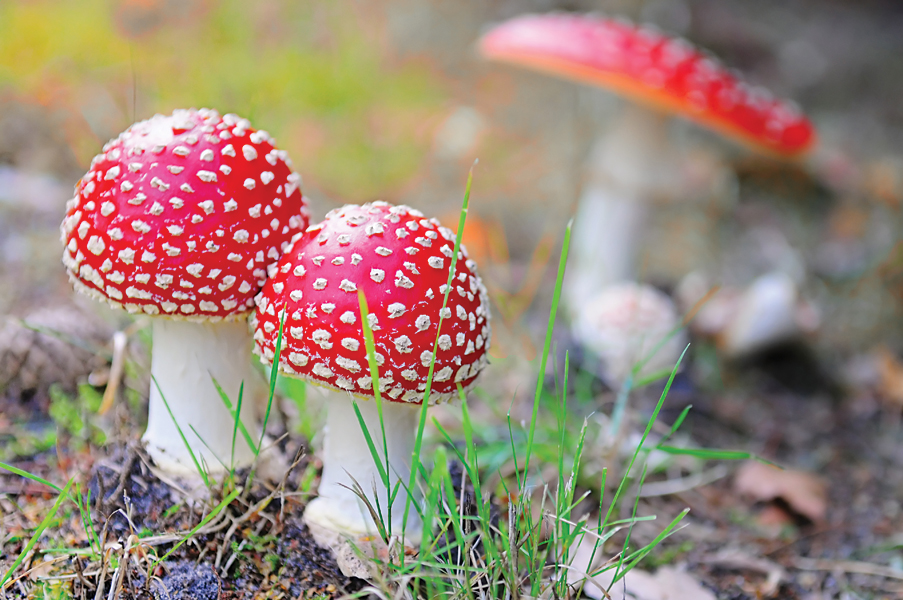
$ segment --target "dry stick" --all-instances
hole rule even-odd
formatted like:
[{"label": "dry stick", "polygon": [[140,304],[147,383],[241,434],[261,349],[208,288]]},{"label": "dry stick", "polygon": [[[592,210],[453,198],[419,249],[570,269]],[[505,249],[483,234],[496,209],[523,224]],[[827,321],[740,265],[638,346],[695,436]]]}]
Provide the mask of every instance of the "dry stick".
[{"label": "dry stick", "polygon": [[802,557],[796,557],[790,560],[790,566],[799,570],[820,571],[841,571],[845,573],[852,573],[878,576],[893,579],[903,580],[903,571],[882,565],[858,561],[841,560],[819,559],[813,559]]}]

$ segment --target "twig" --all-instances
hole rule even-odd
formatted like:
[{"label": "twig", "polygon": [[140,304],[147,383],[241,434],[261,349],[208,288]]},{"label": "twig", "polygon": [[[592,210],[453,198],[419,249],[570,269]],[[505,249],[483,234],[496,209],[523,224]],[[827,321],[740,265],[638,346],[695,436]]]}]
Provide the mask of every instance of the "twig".
[{"label": "twig", "polygon": [[684,477],[659,482],[645,483],[642,490],[640,492],[639,497],[644,498],[671,495],[682,493],[714,482],[728,475],[729,471],[724,465],[718,465],[712,469]]},{"label": "twig", "polygon": [[802,557],[796,557],[789,560],[790,566],[799,570],[820,571],[838,571],[846,573],[852,573],[878,576],[892,579],[903,580],[903,571],[898,570],[887,566],[859,561],[820,559],[813,559]]}]

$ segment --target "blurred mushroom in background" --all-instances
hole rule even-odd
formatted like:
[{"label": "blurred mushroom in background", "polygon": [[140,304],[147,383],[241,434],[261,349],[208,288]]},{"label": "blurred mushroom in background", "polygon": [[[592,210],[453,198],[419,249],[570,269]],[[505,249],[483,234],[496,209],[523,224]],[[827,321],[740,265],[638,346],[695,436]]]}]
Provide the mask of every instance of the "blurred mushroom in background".
[{"label": "blurred mushroom in background", "polygon": [[568,14],[518,16],[491,29],[480,40],[480,53],[486,58],[536,70],[608,89],[635,102],[609,133],[598,141],[589,161],[588,179],[577,209],[565,299],[572,314],[577,314],[584,299],[611,283],[635,278],[639,236],[650,197],[663,196],[679,199],[683,194],[680,154],[668,141],[668,114],[678,114],[761,153],[786,160],[804,155],[816,143],[814,127],[793,103],[773,98],[767,91],[749,86],[734,74],[684,40],[670,38],[653,29],[610,18]]}]

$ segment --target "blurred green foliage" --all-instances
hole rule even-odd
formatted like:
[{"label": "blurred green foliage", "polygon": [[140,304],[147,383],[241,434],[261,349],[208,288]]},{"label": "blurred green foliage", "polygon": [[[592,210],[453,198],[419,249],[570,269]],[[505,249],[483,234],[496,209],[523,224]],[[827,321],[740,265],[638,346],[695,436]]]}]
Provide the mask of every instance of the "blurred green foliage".
[{"label": "blurred green foliage", "polygon": [[442,109],[445,95],[441,81],[426,64],[393,60],[384,39],[386,26],[357,3],[344,0],[334,2],[163,0],[16,0],[0,2],[0,98],[39,103],[67,113],[66,135],[79,160],[86,164],[104,141],[137,120],[182,107],[210,107],[250,118],[256,127],[269,130],[292,157],[299,173],[326,191],[354,201],[392,193],[416,175],[430,143],[429,124]]}]

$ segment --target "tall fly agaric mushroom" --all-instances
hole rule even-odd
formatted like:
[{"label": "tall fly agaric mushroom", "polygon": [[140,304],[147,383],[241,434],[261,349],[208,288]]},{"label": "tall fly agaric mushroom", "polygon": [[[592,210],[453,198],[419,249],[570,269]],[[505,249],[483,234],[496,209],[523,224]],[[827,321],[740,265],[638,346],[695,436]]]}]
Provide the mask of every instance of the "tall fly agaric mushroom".
[{"label": "tall fly agaric mushroom", "polygon": [[[361,289],[369,305],[369,323],[373,332],[391,479],[407,485],[419,409],[423,400],[431,361],[435,361],[429,405],[451,401],[457,397],[457,386],[469,389],[486,363],[490,340],[489,307],[486,291],[463,247],[459,251],[447,307],[442,306],[455,246],[455,234],[412,208],[376,202],[359,206],[351,205],[332,211],[322,223],[309,227],[271,270],[270,278],[259,297],[255,319],[255,351],[266,361],[273,362],[281,315],[285,314],[279,368],[281,372],[339,392],[330,398],[319,496],[307,506],[304,517],[324,546],[335,533],[358,535],[376,531],[364,503],[349,489],[355,480],[374,505],[386,510],[386,491],[353,409],[352,398],[363,399],[357,404],[382,460],[386,460],[363,332],[357,291]],[[405,496],[403,488],[392,507],[390,526],[394,532],[402,531]],[[405,533],[411,539],[418,537],[421,523],[412,509]]]},{"label": "tall fly agaric mushroom", "polygon": [[598,141],[589,165],[589,181],[581,196],[572,242],[572,258],[567,295],[574,311],[585,298],[611,282],[632,278],[639,230],[643,221],[645,200],[657,188],[669,154],[664,114],[678,114],[758,151],[777,157],[790,158],[803,155],[815,142],[814,128],[793,104],[773,98],[767,91],[748,86],[734,74],[681,39],[672,39],[647,27],[639,27],[617,19],[567,14],[525,15],[497,25],[483,36],[479,45],[482,56],[607,89],[637,103],[608,136]]},{"label": "tall fly agaric mushroom", "polygon": [[[197,469],[178,432],[186,435],[196,456],[201,456],[212,472],[231,461],[234,421],[214,385],[214,377],[235,404],[243,381],[248,389],[254,376],[249,359],[252,341],[245,319],[266,279],[266,267],[278,259],[294,234],[304,230],[308,222],[307,205],[285,152],[276,149],[267,132],[253,130],[246,119],[205,110],[176,110],[171,117],[159,115],[136,124],[106,144],[76,188],[61,229],[65,248],[63,260],[76,290],[120,308],[153,317],[152,382],[147,430],[144,437],[149,452],[161,468],[184,475]],[[237,466],[249,464],[255,455],[243,440],[237,440],[234,459]],[[249,427],[256,423],[254,401],[244,398],[241,417]]]}]

